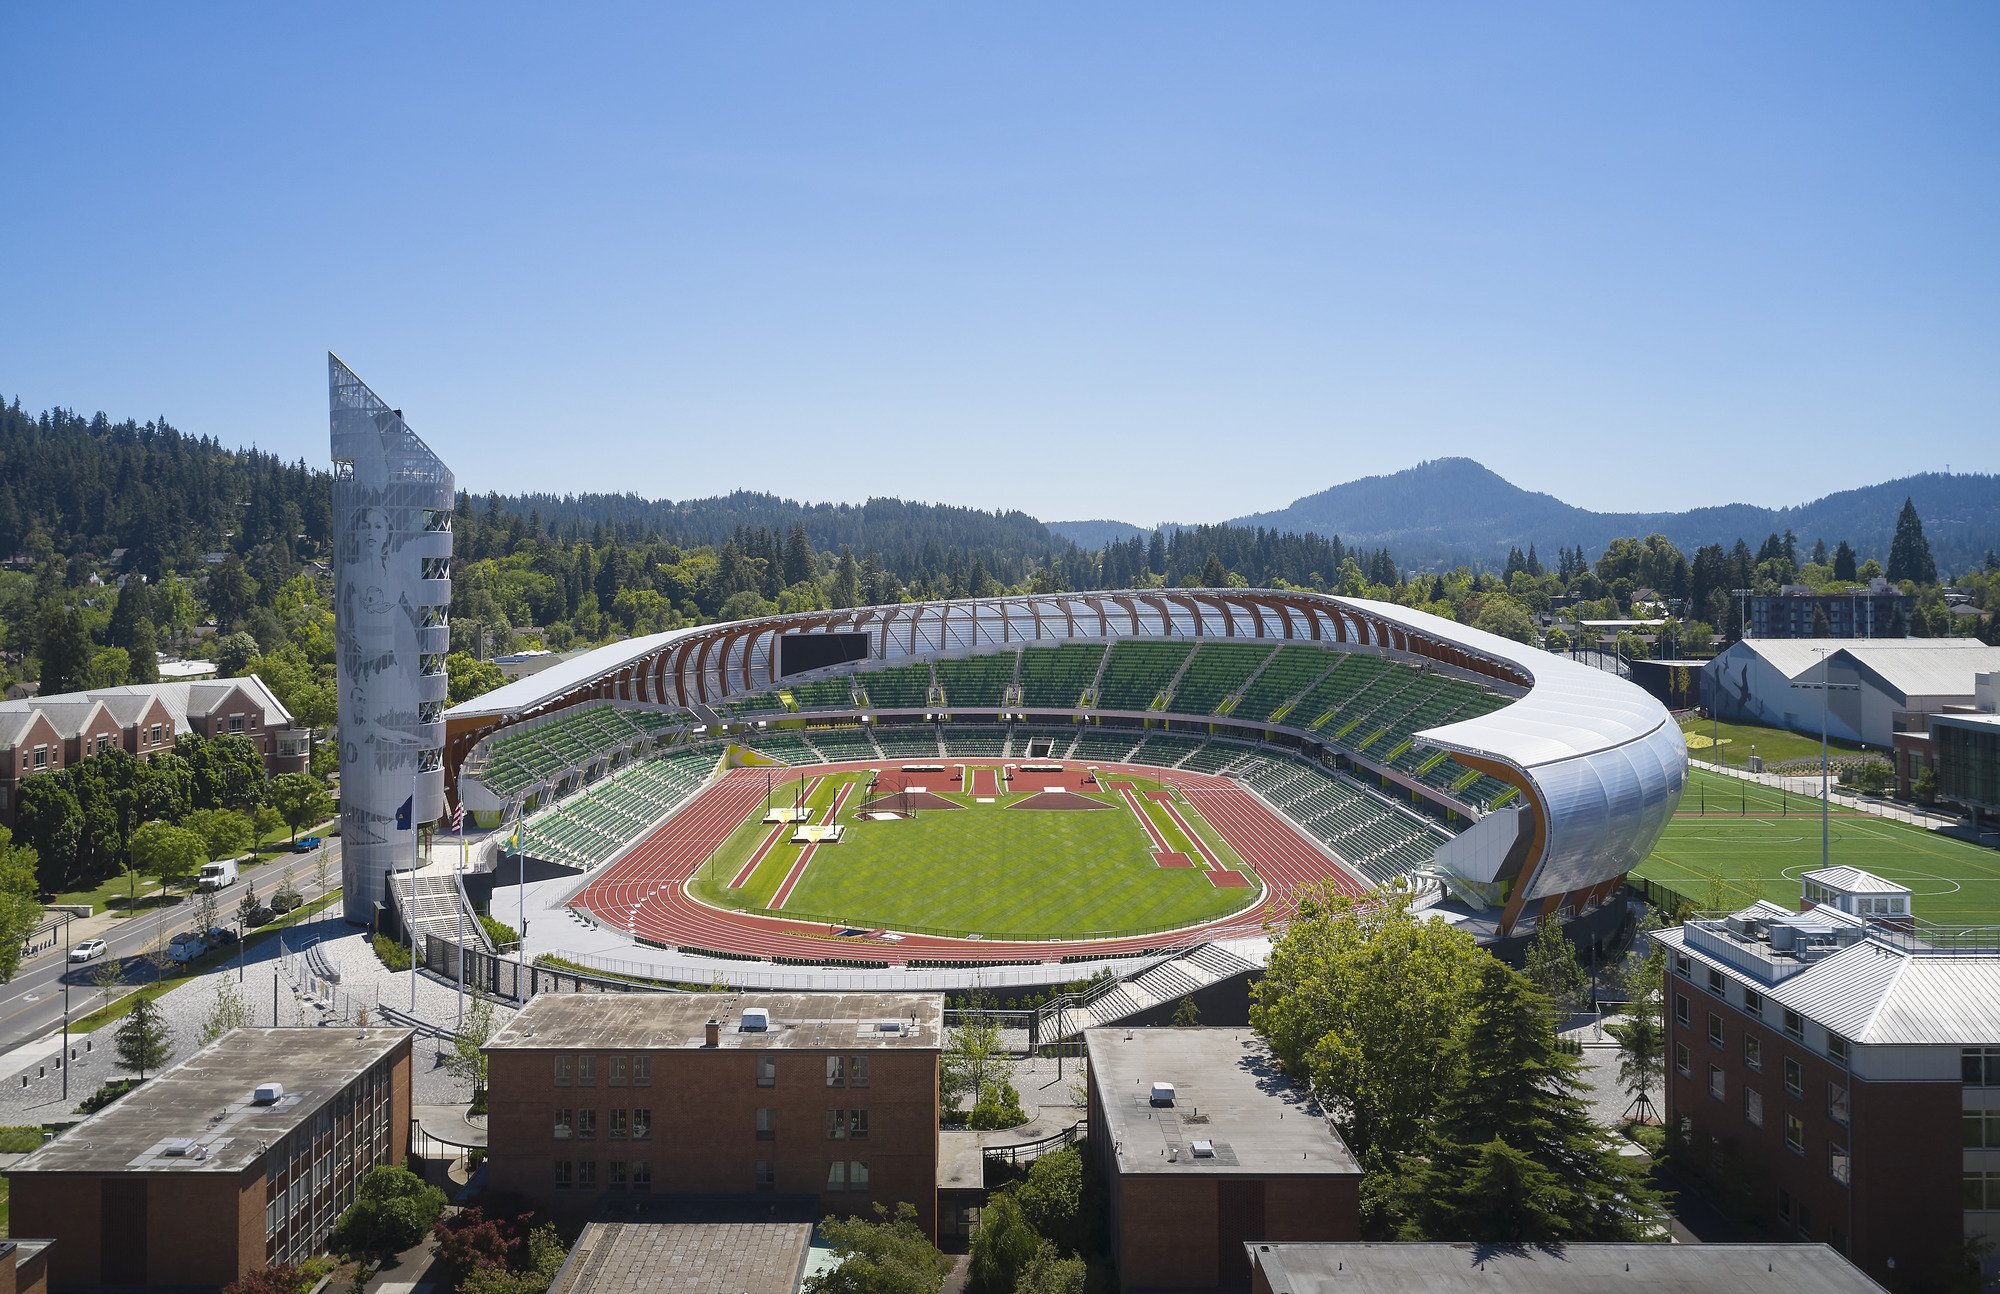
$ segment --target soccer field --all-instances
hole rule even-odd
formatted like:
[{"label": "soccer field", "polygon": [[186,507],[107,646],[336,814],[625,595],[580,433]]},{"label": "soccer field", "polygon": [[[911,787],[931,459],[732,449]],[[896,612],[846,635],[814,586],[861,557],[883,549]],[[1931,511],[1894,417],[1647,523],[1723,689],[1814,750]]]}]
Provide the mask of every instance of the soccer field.
[{"label": "soccer field", "polygon": [[[693,883],[694,896],[714,905],[863,928],[1035,940],[1153,932],[1210,921],[1250,905],[1261,892],[1248,867],[1183,799],[1173,805],[1187,832],[1161,804],[1145,798],[1158,785],[1143,778],[1111,777],[1112,788],[1086,797],[1101,809],[1013,807],[1034,796],[993,794],[999,783],[984,766],[973,766],[972,785],[985,792],[985,804],[940,776],[928,792],[954,808],[918,806],[913,817],[874,821],[863,814],[869,774],[851,772],[804,778],[814,822],[825,823],[837,802],[841,842],[809,847],[788,843],[788,828],[764,824],[762,803],[701,869]],[[1193,864],[1163,868],[1155,861],[1156,840],[1137,815],[1142,810],[1159,840]],[[1203,848],[1223,871],[1242,873],[1249,883],[1218,887],[1203,864]],[[800,784],[795,774],[773,802],[789,808]],[[901,807],[893,794],[878,808]]]},{"label": "soccer field", "polygon": [[[1760,898],[1795,907],[1800,897],[1800,875],[1821,865],[1820,801],[1692,768],[1682,804],[1652,853],[1633,873],[1684,893],[1700,908],[1745,906]],[[1850,865],[1911,887],[1913,911],[1919,919],[1952,926],[2000,925],[2000,852],[1909,825],[1835,806],[1830,819],[1830,860],[1835,865]]]}]

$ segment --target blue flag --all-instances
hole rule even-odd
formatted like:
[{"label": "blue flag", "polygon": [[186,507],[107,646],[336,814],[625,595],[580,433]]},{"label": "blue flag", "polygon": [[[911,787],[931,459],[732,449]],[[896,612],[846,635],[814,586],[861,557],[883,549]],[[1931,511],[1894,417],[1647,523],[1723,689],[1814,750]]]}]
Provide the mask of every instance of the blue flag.
[{"label": "blue flag", "polygon": [[396,830],[408,830],[412,828],[413,810],[413,797],[407,798],[396,814]]}]

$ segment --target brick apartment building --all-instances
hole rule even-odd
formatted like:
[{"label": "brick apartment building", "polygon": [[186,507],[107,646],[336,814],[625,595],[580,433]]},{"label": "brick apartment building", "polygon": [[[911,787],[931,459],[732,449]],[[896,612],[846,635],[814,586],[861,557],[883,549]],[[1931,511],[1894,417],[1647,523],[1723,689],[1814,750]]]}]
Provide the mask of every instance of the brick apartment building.
[{"label": "brick apartment building", "polygon": [[237,734],[258,747],[268,774],[305,770],[307,762],[307,733],[294,727],[293,718],[259,677],[251,677],[145,684],[0,702],[0,824],[12,825],[20,781],[37,773],[54,771],[117,746],[140,759],[171,748],[177,736],[191,732],[207,737]]},{"label": "brick apartment building", "polygon": [[[9,1169],[12,1233],[53,1238],[48,1255],[48,1288],[53,1291],[99,1287],[220,1287],[258,1268],[319,1254],[361,1176],[378,1165],[403,1163],[409,1148],[412,1033],[396,1029],[294,1029],[237,1029],[28,1155]],[[259,1087],[278,1085],[260,1100]]]},{"label": "brick apartment building", "polygon": [[911,1202],[926,1233],[936,1237],[943,999],[936,995],[882,993],[734,995],[540,995],[488,1042],[489,1187],[525,1196],[546,1213],[574,1219],[633,1196],[810,1203],[816,1212],[870,1217],[873,1203]]},{"label": "brick apartment building", "polygon": [[1122,1290],[1248,1288],[1251,1277],[1246,1242],[1358,1240],[1360,1166],[1322,1111],[1283,1078],[1264,1044],[1248,1029],[1113,1028],[1088,1029],[1090,1148],[1104,1170],[1111,1247]]},{"label": "brick apartment building", "polygon": [[0,1294],[45,1294],[48,1288],[48,1260],[52,1246],[47,1240],[9,1239],[0,1241]]},{"label": "brick apartment building", "polygon": [[1910,914],[1909,891],[1850,867],[1806,873],[1803,911],[1763,902],[1726,917],[1697,919],[1659,935],[1669,954],[1665,993],[1669,1046],[1666,1110],[1668,1119],[1711,1139],[1727,1170],[1745,1175],[1767,1222],[1831,1245],[1892,1291],[1924,1287],[1958,1268],[1968,1237],[2000,1238],[2000,932],[1936,932]]}]

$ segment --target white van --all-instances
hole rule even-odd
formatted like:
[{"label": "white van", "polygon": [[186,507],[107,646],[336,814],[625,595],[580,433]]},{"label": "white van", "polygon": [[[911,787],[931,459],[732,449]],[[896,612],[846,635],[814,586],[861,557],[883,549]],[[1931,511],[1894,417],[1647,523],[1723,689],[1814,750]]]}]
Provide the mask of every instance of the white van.
[{"label": "white van", "polygon": [[202,869],[197,879],[197,889],[204,891],[215,891],[223,889],[239,880],[238,863],[232,859],[207,863]]}]

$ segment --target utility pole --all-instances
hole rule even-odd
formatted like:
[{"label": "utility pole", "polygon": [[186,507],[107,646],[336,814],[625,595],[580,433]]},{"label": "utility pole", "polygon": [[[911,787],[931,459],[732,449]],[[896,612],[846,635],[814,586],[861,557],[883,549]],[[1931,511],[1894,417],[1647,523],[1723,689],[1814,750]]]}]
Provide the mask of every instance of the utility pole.
[{"label": "utility pole", "polygon": [[1747,640],[1750,636],[1749,625],[1747,618],[1747,598],[1753,594],[1754,590],[1750,588],[1738,588],[1731,591],[1739,603],[1739,640]]}]

